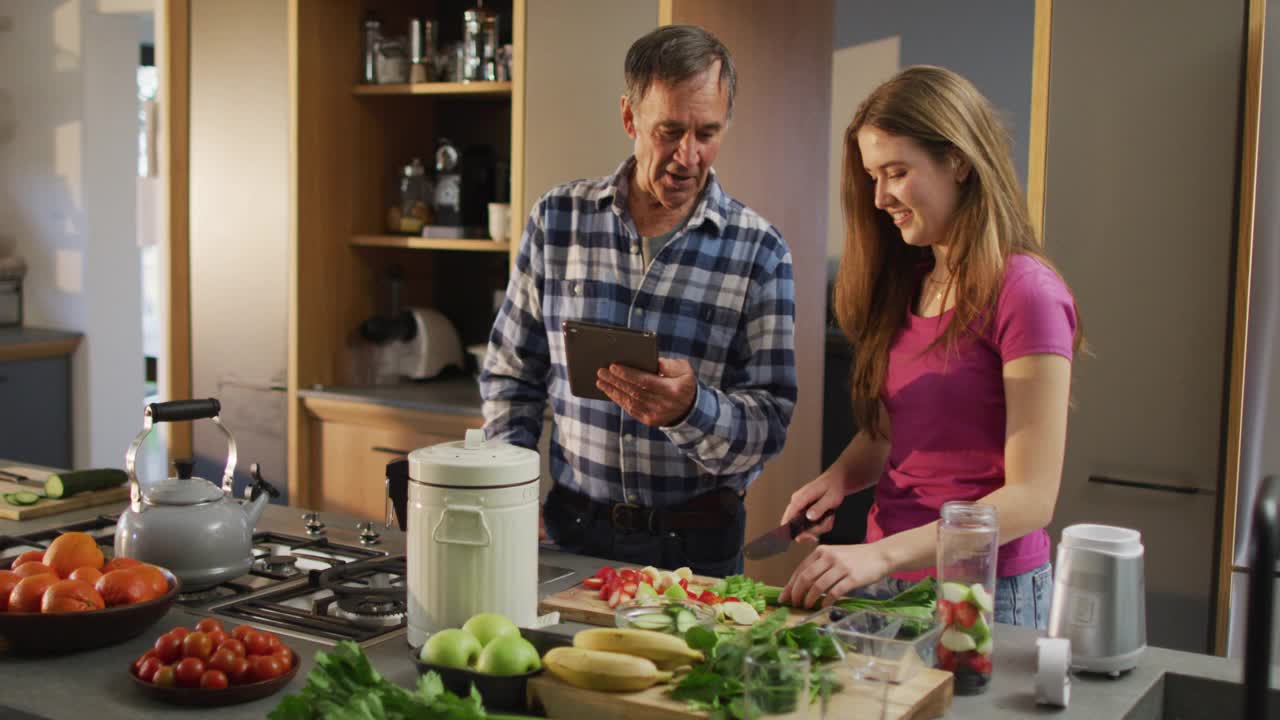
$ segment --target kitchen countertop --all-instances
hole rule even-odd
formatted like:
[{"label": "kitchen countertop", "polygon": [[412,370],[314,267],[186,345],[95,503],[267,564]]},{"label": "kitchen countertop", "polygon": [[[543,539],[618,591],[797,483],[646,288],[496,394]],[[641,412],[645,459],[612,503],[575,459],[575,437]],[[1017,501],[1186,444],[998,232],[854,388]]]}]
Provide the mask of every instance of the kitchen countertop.
[{"label": "kitchen countertop", "polygon": [[[996,720],[1042,716],[1095,720],[1160,718],[1160,691],[1169,673],[1238,683],[1241,676],[1239,661],[1150,647],[1138,668],[1119,677],[1074,676],[1069,709],[1036,706],[1033,695],[1036,630],[1000,625],[994,628],[995,647],[993,680],[985,695],[956,698],[947,718]],[[126,675],[128,664],[151,646],[155,638],[177,624],[192,626],[202,615],[175,606],[161,621],[138,637],[116,646],[62,656],[32,658],[0,653],[0,675],[5,678],[0,703],[0,717],[12,708],[46,718],[79,718],[91,715],[97,720],[130,719],[141,716],[163,718],[191,717],[192,710],[162,704],[138,693]],[[264,717],[287,693],[297,693],[304,685],[315,654],[326,646],[289,637],[286,642],[299,654],[301,665],[297,675],[285,690],[261,701],[216,709],[221,720]],[[416,670],[409,658],[405,637],[400,635],[364,649],[377,669],[388,679],[410,688],[416,681]],[[595,572],[601,560],[544,549],[540,555],[541,562],[574,570],[575,574],[540,587],[540,597],[564,590]],[[23,534],[84,519],[119,508],[93,508],[22,522],[0,520],[0,534]],[[1216,717],[1239,716],[1202,692],[1196,700]],[[320,517],[331,527],[353,527],[355,519],[325,512]],[[571,634],[587,626],[564,622],[548,629]],[[272,505],[267,513],[293,515],[301,510]],[[1188,714],[1190,718],[1210,715]],[[1144,697],[1155,687],[1151,698]]]},{"label": "kitchen countertop", "polygon": [[313,388],[298,390],[301,398],[320,398],[377,405],[402,409],[458,415],[481,416],[481,399],[476,379],[470,375],[454,375],[448,378],[421,382],[367,386],[317,386]]},{"label": "kitchen countertop", "polygon": [[75,350],[83,337],[81,333],[34,327],[25,326],[0,328],[0,361],[39,359],[70,354]]}]

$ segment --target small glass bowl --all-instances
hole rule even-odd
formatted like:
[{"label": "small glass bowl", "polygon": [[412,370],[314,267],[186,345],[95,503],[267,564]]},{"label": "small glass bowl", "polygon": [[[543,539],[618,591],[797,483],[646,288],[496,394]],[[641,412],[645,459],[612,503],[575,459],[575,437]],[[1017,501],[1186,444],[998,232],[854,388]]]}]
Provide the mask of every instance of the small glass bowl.
[{"label": "small glass bowl", "polygon": [[[633,600],[620,604],[615,611],[615,624],[620,628],[648,629],[680,636],[684,634],[677,626],[676,617],[680,609],[686,609],[693,614],[695,624],[711,629],[716,626],[717,615],[713,607],[692,599],[678,600],[667,598],[656,599]],[[665,614],[672,621],[664,627],[659,620],[649,621],[640,618],[654,617]]]}]

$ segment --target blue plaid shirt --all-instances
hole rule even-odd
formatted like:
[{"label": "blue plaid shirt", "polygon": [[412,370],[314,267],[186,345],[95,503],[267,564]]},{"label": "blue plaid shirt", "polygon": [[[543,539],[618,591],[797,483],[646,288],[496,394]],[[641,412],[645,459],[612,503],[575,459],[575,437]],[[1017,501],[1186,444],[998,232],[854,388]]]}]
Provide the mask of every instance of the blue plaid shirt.
[{"label": "blue plaid shirt", "polygon": [[[486,436],[536,449],[548,400],[554,412],[549,464],[555,482],[603,502],[631,502],[652,507],[670,506],[725,485],[743,491],[759,474],[764,461],[782,449],[797,396],[794,354],[794,290],[790,252],[776,228],[722,190],[713,170],[693,214],[645,268],[640,237],[627,210],[628,183],[635,161],[630,157],[612,176],[572,182],[549,191],[532,209],[504,301],[492,331],[481,379]],[[634,419],[613,402],[578,398],[570,392],[561,322],[568,318],[655,331],[661,356],[688,359],[698,378],[696,401],[687,417],[671,427],[652,428]]]}]

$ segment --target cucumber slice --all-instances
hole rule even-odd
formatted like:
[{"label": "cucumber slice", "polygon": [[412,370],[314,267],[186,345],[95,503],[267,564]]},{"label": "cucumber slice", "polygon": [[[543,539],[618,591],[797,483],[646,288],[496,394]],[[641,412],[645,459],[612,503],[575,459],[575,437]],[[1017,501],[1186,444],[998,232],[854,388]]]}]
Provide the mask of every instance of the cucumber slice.
[{"label": "cucumber slice", "polygon": [[664,612],[656,612],[636,616],[631,619],[631,626],[638,629],[657,631],[667,631],[673,626],[673,619]]},{"label": "cucumber slice", "polygon": [[975,650],[977,646],[973,638],[969,635],[953,628],[949,628],[941,635],[940,642],[943,647],[953,652],[965,652]]},{"label": "cucumber slice", "polygon": [[962,602],[969,599],[971,592],[970,586],[960,583],[946,582],[941,585],[941,595],[943,599],[950,603]]},{"label": "cucumber slice", "polygon": [[3,497],[9,504],[17,506],[27,506],[32,505],[39,501],[42,497],[32,492],[21,491],[7,494]]},{"label": "cucumber slice", "polygon": [[970,587],[971,600],[976,607],[983,612],[990,613],[994,611],[994,603],[992,594],[988,592],[978,583],[974,583]]},{"label": "cucumber slice", "polygon": [[987,637],[985,640],[977,644],[976,650],[980,655],[987,656],[991,655],[993,648],[993,641],[991,637]]},{"label": "cucumber slice", "polygon": [[691,628],[697,624],[697,619],[693,612],[685,608],[680,608],[675,615],[675,623],[677,631],[682,634],[686,632]]}]

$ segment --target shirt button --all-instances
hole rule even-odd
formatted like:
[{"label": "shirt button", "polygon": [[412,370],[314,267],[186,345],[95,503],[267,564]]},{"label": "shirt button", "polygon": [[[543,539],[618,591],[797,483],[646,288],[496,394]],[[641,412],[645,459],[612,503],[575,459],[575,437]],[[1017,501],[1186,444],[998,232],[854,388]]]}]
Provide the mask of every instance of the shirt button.
[{"label": "shirt button", "polygon": [[631,246],[631,250],[632,254],[640,254],[640,247],[638,243],[633,243]]},{"label": "shirt button", "polygon": [[628,433],[624,435],[624,441],[629,443],[633,442],[635,438],[633,434]]},{"label": "shirt button", "polygon": [[635,313],[637,317],[643,317],[644,313],[643,309],[637,309],[636,308]]},{"label": "shirt button", "polygon": [[571,286],[571,290],[572,294],[577,295],[581,295],[581,286],[577,283],[573,283]]}]

